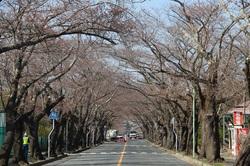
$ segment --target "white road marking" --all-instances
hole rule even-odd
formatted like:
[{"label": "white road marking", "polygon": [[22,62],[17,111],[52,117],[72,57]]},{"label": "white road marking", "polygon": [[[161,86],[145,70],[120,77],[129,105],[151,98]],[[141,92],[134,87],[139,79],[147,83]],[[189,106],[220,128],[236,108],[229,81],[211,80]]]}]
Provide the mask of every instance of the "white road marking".
[{"label": "white road marking", "polygon": [[79,155],[97,155],[101,154],[99,155],[115,154],[167,154],[169,153],[165,153],[151,152],[152,153],[148,152],[136,152],[132,151],[134,152],[83,152],[81,153],[67,154],[72,156]]}]

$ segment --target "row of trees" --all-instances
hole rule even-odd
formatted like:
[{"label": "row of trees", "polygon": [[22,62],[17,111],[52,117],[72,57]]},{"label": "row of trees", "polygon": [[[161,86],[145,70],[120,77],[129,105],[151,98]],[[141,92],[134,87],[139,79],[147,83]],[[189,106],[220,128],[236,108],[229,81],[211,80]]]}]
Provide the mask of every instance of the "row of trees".
[{"label": "row of trees", "polygon": [[[123,49],[115,50],[114,56],[119,59],[125,62],[130,69],[136,71],[139,75],[136,80],[132,79],[126,83],[125,87],[136,91],[142,95],[144,99],[137,102],[134,109],[134,114],[141,125],[145,135],[148,139],[170,149],[175,147],[175,138],[173,130],[172,118],[175,118],[175,130],[178,136],[178,150],[190,153],[192,149],[192,102],[195,101],[196,137],[196,141],[198,137],[198,128],[201,128],[201,144],[196,148],[196,152],[201,158],[205,158],[212,162],[222,160],[220,153],[221,145],[219,135],[219,123],[222,116],[228,109],[243,101],[245,95],[249,100],[249,15],[250,4],[246,1],[198,1],[187,3],[177,0],[173,0],[170,8],[164,16],[156,16],[147,12],[143,13],[144,17],[140,16],[132,38]],[[249,165],[249,136],[236,163],[236,165]]]},{"label": "row of trees", "polygon": [[[113,69],[109,69],[104,65],[103,60],[99,57],[101,49],[112,46],[117,43],[120,35],[126,35],[132,26],[130,17],[125,12],[122,8],[112,3],[94,2],[82,0],[77,1],[59,0],[54,1],[48,0],[35,1],[25,0],[0,1],[0,71],[1,75],[0,86],[1,107],[6,114],[6,132],[5,139],[0,151],[0,166],[8,165],[11,150],[14,149],[14,162],[19,163],[28,162],[23,159],[22,146],[22,136],[26,130],[31,137],[31,156],[35,159],[44,159],[39,146],[38,139],[39,124],[44,120],[49,121],[48,117],[53,109],[59,112],[60,117],[55,126],[55,130],[52,135],[51,148],[51,155],[65,152],[65,144],[67,144],[68,150],[71,151],[84,147],[101,143],[104,139],[105,130],[111,126],[115,117],[113,107],[114,103],[112,99],[119,94],[118,80],[116,82],[117,73]],[[70,139],[65,138],[66,129],[71,137]]]},{"label": "row of trees", "polygon": [[[15,162],[23,161],[21,150],[23,131],[28,130],[31,136],[32,156],[39,159],[43,159],[38,142],[38,131],[41,120],[47,118],[53,108],[61,114],[52,139],[52,154],[63,153],[65,141],[64,134],[66,127],[73,139],[67,140],[69,150],[74,150],[91,144],[95,144],[104,140],[104,130],[111,125],[114,118],[114,110],[131,111],[140,124],[145,136],[150,140],[170,149],[174,147],[175,138],[172,129],[172,118],[176,121],[175,129],[178,136],[179,150],[191,153],[192,139],[192,104],[194,100],[196,111],[196,133],[200,125],[202,129],[202,141],[201,145],[196,144],[196,152],[201,157],[213,161],[221,160],[220,152],[219,131],[218,125],[222,114],[230,107],[241,102],[244,95],[249,96],[250,79],[249,46],[249,2],[242,0],[237,1],[223,0],[216,2],[200,2],[184,3],[178,0],[172,0],[170,9],[163,18],[145,12],[140,15],[109,2],[92,3],[91,1],[79,0],[72,1],[64,0],[49,1],[12,0],[0,2],[0,70],[1,106],[6,114],[6,134],[5,141],[0,151],[0,165],[8,165],[9,154],[14,146]],[[247,138],[246,145],[237,161],[237,165],[249,165],[249,138]],[[117,64],[116,59],[120,61],[122,72],[115,67],[109,68],[102,62]],[[131,72],[130,78],[125,74]],[[193,98],[193,90],[197,96]],[[111,54],[115,59],[110,59]]]}]

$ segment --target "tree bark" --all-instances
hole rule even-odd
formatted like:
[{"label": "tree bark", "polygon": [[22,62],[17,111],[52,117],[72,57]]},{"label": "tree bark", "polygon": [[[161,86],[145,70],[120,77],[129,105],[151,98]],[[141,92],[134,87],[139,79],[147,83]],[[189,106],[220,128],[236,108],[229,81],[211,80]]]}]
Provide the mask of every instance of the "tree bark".
[{"label": "tree bark", "polygon": [[38,135],[39,123],[40,120],[36,118],[33,117],[32,119],[29,119],[28,123],[26,120],[26,123],[29,129],[30,135],[30,139],[31,157],[35,159],[42,160],[44,160],[45,159],[43,155],[42,154],[38,139],[39,139]]},{"label": "tree bark", "polygon": [[56,150],[57,154],[62,154],[63,156],[64,152],[63,154],[64,141],[64,137],[65,125],[64,120],[62,120],[59,130],[57,144]]},{"label": "tree bark", "polygon": [[167,138],[168,134],[167,130],[165,126],[163,126],[163,131],[162,144],[163,147],[167,147]]},{"label": "tree bark", "polygon": [[12,148],[14,142],[15,130],[16,126],[15,121],[17,116],[15,111],[12,109],[6,109],[6,133],[3,145],[2,146],[0,152],[0,165],[3,166],[7,166],[8,164],[9,159]]},{"label": "tree bark", "polygon": [[217,161],[221,161],[222,159],[220,155],[220,148],[219,129],[219,125],[218,127],[219,122],[219,118],[216,111],[216,103],[215,96],[214,92],[212,88],[206,90],[210,91],[206,94],[208,94],[205,100],[205,104],[203,108],[202,123],[202,132],[203,130],[202,137],[202,146],[201,148],[200,157],[206,157],[210,162]]},{"label": "tree bark", "polygon": [[22,142],[24,127],[23,120],[22,122],[21,120],[17,122],[15,135],[14,138],[14,144],[13,148],[14,152],[13,162],[16,163],[27,163],[29,162],[24,159],[23,146],[23,142]]},{"label": "tree bark", "polygon": [[220,144],[219,133],[219,129],[218,125],[219,121],[218,115],[207,115],[205,118],[205,122],[206,142],[206,157],[210,162],[215,161],[221,161],[220,152]]},{"label": "tree bark", "polygon": [[181,136],[179,142],[179,150],[181,151],[185,151],[187,147],[187,141],[186,141],[188,137],[188,127],[186,126],[182,126],[181,129],[180,134]]},{"label": "tree bark", "polygon": [[82,126],[81,125],[77,127],[75,135],[73,138],[73,147],[74,149],[78,149],[80,146],[81,138],[82,130]]},{"label": "tree bark", "polygon": [[173,149],[174,147],[174,134],[170,127],[168,125],[167,129],[168,133],[167,138],[167,148],[169,149]]},{"label": "tree bark", "polygon": [[[235,163],[233,164],[236,166],[243,166],[250,165],[250,132],[249,132],[246,139],[243,144],[242,148],[238,157]],[[246,84],[247,90],[246,95],[247,93],[247,98],[249,101],[250,97],[250,61],[247,57],[245,64],[245,68]]]}]

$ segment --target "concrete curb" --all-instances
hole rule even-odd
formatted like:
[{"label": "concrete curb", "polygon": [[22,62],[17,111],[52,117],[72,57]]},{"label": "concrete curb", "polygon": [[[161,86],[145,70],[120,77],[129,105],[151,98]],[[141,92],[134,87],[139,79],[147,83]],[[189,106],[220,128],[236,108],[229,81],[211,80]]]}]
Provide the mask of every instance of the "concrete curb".
[{"label": "concrete curb", "polygon": [[29,163],[30,166],[39,166],[47,164],[51,162],[52,162],[65,158],[70,156],[70,154],[74,154],[79,153],[86,150],[90,149],[92,147],[87,147],[73,152],[71,153],[65,153],[65,155],[63,155],[56,157],[51,157],[50,159],[42,160],[37,161],[33,163]]},{"label": "concrete curb", "polygon": [[213,164],[205,163],[196,159],[194,159],[192,158],[179,153],[175,153],[177,154],[170,154],[181,160],[185,161],[190,164],[197,166],[213,166]]},{"label": "concrete curb", "polygon": [[86,150],[90,149],[92,147],[87,147],[73,152],[72,153],[72,154],[79,153]]},{"label": "concrete curb", "polygon": [[51,162],[62,159],[63,158],[68,157],[68,155],[61,155],[63,156],[53,157],[51,158],[46,160],[42,160],[32,163],[28,164],[31,166],[39,166],[50,163]]}]

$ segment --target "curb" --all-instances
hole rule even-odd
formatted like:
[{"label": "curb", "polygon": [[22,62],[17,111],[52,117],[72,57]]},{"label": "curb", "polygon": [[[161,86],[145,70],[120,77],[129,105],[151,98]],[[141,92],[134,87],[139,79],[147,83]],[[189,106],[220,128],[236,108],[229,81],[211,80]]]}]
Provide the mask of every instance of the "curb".
[{"label": "curb", "polygon": [[75,151],[71,153],[67,153],[63,155],[56,157],[52,157],[49,159],[37,161],[33,163],[29,163],[29,166],[41,166],[45,164],[49,164],[48,163],[56,161],[70,156],[70,154],[80,153],[81,152],[89,149],[92,147],[86,147],[86,148]]},{"label": "curb", "polygon": [[61,155],[63,156],[55,157],[45,160],[41,160],[34,163],[31,163],[28,165],[33,166],[39,166],[50,163],[51,162],[62,159],[63,158],[68,157],[68,155]]},{"label": "curb", "polygon": [[211,164],[205,163],[196,159],[194,159],[192,158],[179,153],[175,153],[177,154],[170,154],[181,160],[185,161],[190,164],[197,166],[212,166],[215,164]]},{"label": "curb", "polygon": [[86,150],[90,149],[92,147],[87,147],[73,152],[72,153],[68,153],[69,155],[72,154],[79,153]]}]

